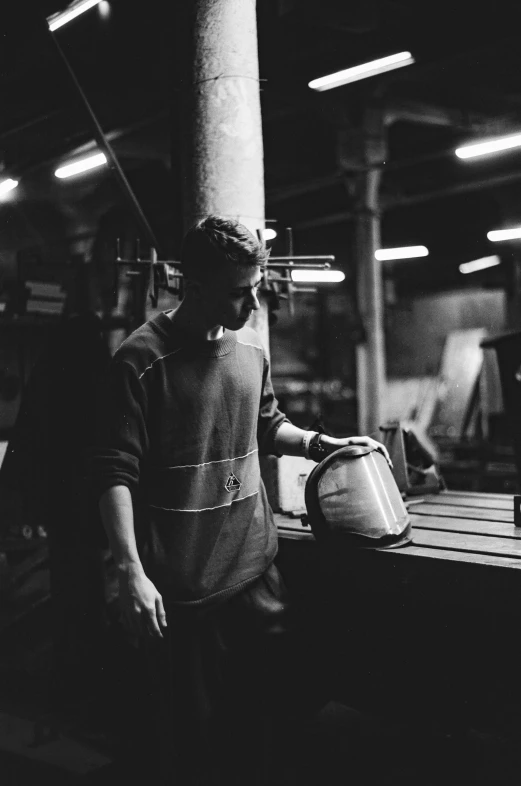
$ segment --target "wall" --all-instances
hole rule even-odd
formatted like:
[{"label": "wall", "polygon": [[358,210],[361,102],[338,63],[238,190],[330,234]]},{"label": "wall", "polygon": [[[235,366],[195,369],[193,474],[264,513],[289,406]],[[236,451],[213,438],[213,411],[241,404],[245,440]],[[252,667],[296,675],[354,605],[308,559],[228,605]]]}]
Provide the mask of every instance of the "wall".
[{"label": "wall", "polygon": [[386,311],[387,373],[388,377],[418,377],[436,375],[438,371],[445,338],[453,330],[485,327],[491,335],[498,333],[505,329],[506,317],[506,295],[502,289],[485,290],[481,289],[472,290],[461,290],[399,299],[396,304],[387,307]]}]

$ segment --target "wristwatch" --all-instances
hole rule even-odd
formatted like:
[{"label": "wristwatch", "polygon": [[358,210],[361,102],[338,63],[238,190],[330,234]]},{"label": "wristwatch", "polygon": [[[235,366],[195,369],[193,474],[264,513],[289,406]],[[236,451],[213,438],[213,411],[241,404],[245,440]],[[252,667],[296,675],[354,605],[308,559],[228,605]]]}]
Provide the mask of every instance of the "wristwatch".
[{"label": "wristwatch", "polygon": [[325,457],[329,455],[330,451],[326,445],[321,442],[323,435],[317,432],[311,439],[310,441],[308,450],[309,458],[318,463],[320,463]]}]

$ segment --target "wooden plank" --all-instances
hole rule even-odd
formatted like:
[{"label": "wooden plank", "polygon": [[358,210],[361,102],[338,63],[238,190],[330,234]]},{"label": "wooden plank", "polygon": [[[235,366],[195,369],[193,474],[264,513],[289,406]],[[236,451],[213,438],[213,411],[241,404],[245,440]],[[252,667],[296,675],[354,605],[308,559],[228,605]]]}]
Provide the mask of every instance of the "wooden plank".
[{"label": "wooden plank", "polygon": [[[463,562],[478,562],[489,565],[496,564],[487,557],[496,557],[507,558],[513,563],[518,561],[521,568],[521,544],[515,539],[496,537],[492,535],[479,535],[471,533],[413,528],[413,543],[402,549],[389,550],[389,553],[405,553],[410,555],[442,558],[438,551],[450,551],[454,553],[451,559]],[[279,527],[279,537],[294,540],[305,540],[314,541],[314,537],[311,532]],[[481,556],[488,559],[477,559]],[[417,551],[417,547],[421,547],[421,551]],[[433,552],[428,554],[429,549]]]},{"label": "wooden plank", "polygon": [[521,540],[521,528],[516,528],[513,524],[503,522],[439,516],[419,516],[413,515],[411,519],[412,524],[415,529],[428,530],[441,530],[486,536],[503,537]]},{"label": "wooden plank", "polygon": [[[455,505],[462,507],[467,507],[472,509],[493,510],[513,510],[513,496],[506,499],[481,499],[467,499],[463,497],[450,496],[450,497],[439,495],[439,498],[434,498],[433,495],[426,495],[417,502],[426,502],[433,505],[437,505],[441,507]],[[407,501],[407,503],[414,502],[413,498]]]},{"label": "wooden plank", "polygon": [[[466,552],[454,551],[447,549],[422,547],[413,543],[405,548],[392,550],[392,554],[398,555],[419,557],[431,560],[436,560],[475,564],[487,566],[499,567],[509,569],[521,570],[521,560],[495,555],[472,552]],[[383,554],[383,549],[378,552]]]},{"label": "wooden plank", "polygon": [[[509,496],[502,499],[494,499],[462,496],[441,494],[437,495],[426,495],[420,499],[433,505],[446,506],[454,505],[476,509],[513,510],[513,497]],[[414,502],[413,497],[406,502]]]},{"label": "wooden plank", "polygon": [[[427,516],[419,515],[415,512],[411,512],[411,523],[414,530],[444,531],[484,537],[503,538],[521,541],[521,528],[515,528],[512,522],[481,520],[471,517]],[[310,528],[303,527],[299,519],[293,519],[280,514],[275,514],[274,518],[279,532],[286,537],[308,539],[314,539]]]},{"label": "wooden plank", "polygon": [[445,490],[434,496],[439,497],[452,496],[473,498],[480,499],[488,499],[497,500],[512,499],[513,495],[511,494],[499,493],[466,491],[450,490]]},{"label": "wooden plank", "polygon": [[410,513],[415,515],[460,518],[513,523],[514,519],[514,515],[513,511],[492,509],[470,508],[462,506],[435,505],[427,503],[421,503],[410,508]]},{"label": "wooden plank", "polygon": [[486,554],[494,556],[502,556],[521,560],[521,542],[510,538],[501,538],[453,532],[413,529],[413,544],[429,548],[442,549],[461,552]]},{"label": "wooden plank", "polygon": [[[445,561],[499,568],[514,570],[521,570],[521,559],[494,553],[485,553],[481,551],[464,551],[451,549],[450,547],[432,547],[428,545],[422,545],[420,534],[417,530],[413,530],[413,542],[405,547],[396,549],[382,549],[372,553],[385,554],[391,559],[397,555],[401,557],[409,557],[439,561]],[[314,541],[312,533],[308,531],[299,531],[292,529],[285,529],[281,527],[279,531],[279,537],[284,541],[290,540],[309,541],[311,546]]]},{"label": "wooden plank", "polygon": [[278,524],[277,527],[279,536],[290,539],[301,540],[308,540],[315,541],[314,537],[312,533],[309,529],[299,529],[285,526]]}]

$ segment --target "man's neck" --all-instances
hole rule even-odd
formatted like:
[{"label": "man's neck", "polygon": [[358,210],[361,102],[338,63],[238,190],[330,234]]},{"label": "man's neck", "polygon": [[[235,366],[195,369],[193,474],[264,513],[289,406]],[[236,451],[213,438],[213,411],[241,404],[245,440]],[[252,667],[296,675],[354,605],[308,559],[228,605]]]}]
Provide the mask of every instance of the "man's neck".
[{"label": "man's neck", "polygon": [[220,324],[209,328],[202,320],[200,314],[197,310],[190,307],[189,301],[183,300],[177,309],[168,313],[168,317],[181,329],[195,338],[199,340],[217,340],[223,337],[224,333],[224,329]]}]

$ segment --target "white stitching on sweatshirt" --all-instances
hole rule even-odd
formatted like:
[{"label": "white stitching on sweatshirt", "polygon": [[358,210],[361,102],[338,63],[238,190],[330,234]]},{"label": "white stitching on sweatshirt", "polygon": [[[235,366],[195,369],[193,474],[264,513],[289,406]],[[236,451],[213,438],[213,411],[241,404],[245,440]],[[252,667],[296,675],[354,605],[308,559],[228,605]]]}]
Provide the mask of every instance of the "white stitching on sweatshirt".
[{"label": "white stitching on sweatshirt", "polygon": [[229,462],[242,459],[247,457],[253,454],[258,452],[258,449],[255,449],[242,456],[233,457],[220,460],[215,460],[197,464],[179,465],[175,465],[167,467],[162,467],[163,470],[167,469],[170,470],[184,468],[195,468],[213,464]]},{"label": "white stitching on sweatshirt", "polygon": [[241,341],[238,339],[237,338],[237,343],[242,345],[245,346],[250,346],[262,351],[262,347],[260,346],[245,342]]},{"label": "white stitching on sweatshirt", "polygon": [[180,509],[166,508],[159,506],[149,504],[149,507],[170,512],[188,512],[195,513],[207,511],[230,506],[236,502],[246,499],[259,493],[260,492],[256,491],[251,494],[235,499],[230,502],[220,505],[199,509]]},{"label": "white stitching on sweatshirt", "polygon": [[150,370],[155,363],[168,357],[175,354],[180,351],[181,351],[182,347],[176,350],[158,358],[157,358],[139,375],[139,379],[141,379],[148,370]]}]

